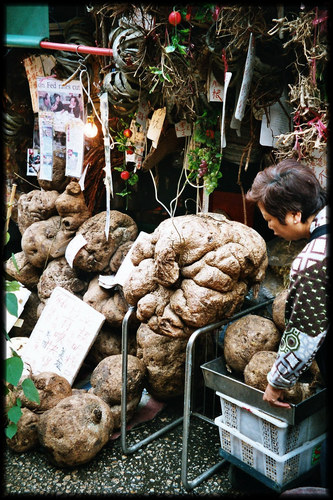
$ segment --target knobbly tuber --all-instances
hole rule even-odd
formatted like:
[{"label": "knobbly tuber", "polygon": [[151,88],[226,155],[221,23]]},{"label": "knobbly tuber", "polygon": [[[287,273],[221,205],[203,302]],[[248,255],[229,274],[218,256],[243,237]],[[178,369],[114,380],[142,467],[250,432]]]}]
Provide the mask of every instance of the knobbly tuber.
[{"label": "knobbly tuber", "polygon": [[71,395],[72,395],[72,389],[70,384],[67,379],[53,372],[44,372],[37,374],[33,374],[31,377],[39,394],[40,402],[39,404],[27,398],[22,391],[20,394],[20,398],[22,402],[22,405],[32,410],[42,412],[54,407],[63,399]]},{"label": "knobbly tuber", "polygon": [[78,229],[77,234],[81,234],[88,243],[78,251],[75,257],[73,263],[78,268],[88,272],[105,272],[109,269],[110,261],[120,246],[129,241],[135,241],[138,231],[137,226],[133,219],[128,215],[115,210],[110,210],[110,228],[107,240],[105,235],[106,211],[101,212],[86,220]]},{"label": "knobbly tuber", "polygon": [[[111,406],[116,405],[121,403],[122,382],[122,354],[108,356],[100,362],[93,371],[91,377],[90,382],[92,387],[89,392],[98,396]],[[132,399],[142,394],[143,383],[146,370],[145,363],[135,356],[128,355],[127,366],[127,391],[128,397]]]},{"label": "knobbly tuber", "polygon": [[281,291],[276,295],[276,296],[272,304],[272,318],[275,324],[281,332],[283,332],[285,328],[285,314],[286,302],[288,295],[288,290],[286,289]]},{"label": "knobbly tuber", "polygon": [[52,216],[57,215],[57,211],[55,203],[60,193],[56,190],[48,191],[40,190],[36,189],[29,192],[21,194],[17,204],[18,212],[18,226],[22,235],[29,226],[35,222],[48,219]]},{"label": "knobbly tuber", "polygon": [[122,321],[128,309],[128,305],[125,300],[121,292],[117,289],[106,289],[100,286],[98,280],[98,276],[90,281],[87,291],[83,296],[83,301],[104,315],[106,320],[110,326],[117,327],[121,327]]},{"label": "knobbly tuber", "polygon": [[59,402],[56,406],[45,412],[40,416],[38,427],[38,434],[40,443],[45,449],[50,461],[61,467],[72,467],[87,463],[97,454],[108,441],[113,430],[113,419],[110,408],[102,399],[95,395],[86,393],[72,395]]},{"label": "knobbly tuber", "polygon": [[24,251],[14,254],[16,265],[14,264],[14,260],[10,257],[6,262],[5,269],[7,274],[12,278],[17,281],[18,281],[29,289],[36,289],[41,273],[41,269],[36,267],[30,263]]},{"label": "knobbly tuber", "polygon": [[[89,363],[94,364],[94,367],[105,358],[112,355],[121,353],[122,333],[120,328],[114,328],[110,327],[105,323],[101,329],[87,356],[86,361]],[[128,331],[128,353],[134,356],[136,355],[136,331]]]},{"label": "knobbly tuber", "polygon": [[10,439],[6,437],[6,443],[10,448],[16,452],[25,452],[34,448],[38,446],[39,442],[37,428],[39,419],[39,415],[33,412],[27,408],[21,408],[22,414],[17,424],[17,431],[15,435]]},{"label": "knobbly tuber", "polygon": [[249,288],[258,286],[263,279],[267,265],[266,244],[262,237],[250,227],[235,221],[231,221],[219,214],[201,214],[175,217],[164,221],[153,232],[133,247],[131,259],[135,267],[123,287],[124,296],[130,305],[137,306],[138,318],[157,333],[173,337],[188,337],[194,329],[231,316],[242,304]]},{"label": "knobbly tuber", "polygon": [[37,268],[43,268],[48,261],[64,255],[67,245],[74,235],[73,233],[63,230],[61,224],[61,217],[58,215],[49,218],[49,219],[36,222],[29,226],[25,231],[22,237],[21,243],[22,249],[30,263]]},{"label": "knobbly tuber", "polygon": [[71,268],[65,257],[60,257],[60,258],[52,260],[47,266],[41,276],[37,286],[38,296],[42,304],[39,306],[38,315],[40,316],[42,310],[53,291],[58,286],[64,288],[80,298],[81,299],[87,288],[87,282],[79,277],[78,271],[74,268]]},{"label": "knobbly tuber", "polygon": [[91,217],[91,213],[86,205],[84,196],[79,183],[76,181],[71,181],[66,187],[65,191],[56,199],[55,205],[58,213],[62,218],[61,223],[64,229],[75,233],[81,224],[86,220]]},{"label": "knobbly tuber", "polygon": [[224,339],[224,355],[227,365],[231,371],[242,372],[247,364],[255,353],[259,351],[277,351],[281,337],[281,334],[272,320],[253,314],[249,314],[234,321],[227,326]]},{"label": "knobbly tuber", "polygon": [[[252,357],[244,369],[244,380],[247,385],[254,387],[264,392],[267,385],[267,376],[277,356],[277,352],[271,351],[257,351]],[[284,401],[295,404],[299,403],[309,395],[303,392],[302,384],[298,381],[295,385],[288,389],[284,390]]]},{"label": "knobbly tuber", "polygon": [[[143,322],[137,330],[137,355],[144,363],[146,367],[146,378],[145,387],[152,396],[161,401],[166,401],[183,394],[184,390],[185,370],[186,349],[188,338],[172,338],[168,336],[157,334],[145,324]],[[197,343],[196,356],[194,368],[196,371],[203,361],[202,355],[206,354],[208,356],[212,355],[212,340],[209,334],[198,338]]]}]

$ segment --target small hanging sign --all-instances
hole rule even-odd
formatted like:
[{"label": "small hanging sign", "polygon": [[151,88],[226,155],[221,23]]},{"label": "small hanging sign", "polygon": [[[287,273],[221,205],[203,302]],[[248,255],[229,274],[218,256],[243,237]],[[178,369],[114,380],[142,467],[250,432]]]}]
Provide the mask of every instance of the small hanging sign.
[{"label": "small hanging sign", "polygon": [[152,146],[156,149],[158,144],[159,138],[161,133],[165,118],[166,114],[166,107],[162,108],[160,108],[154,111],[152,118],[151,118],[147,134],[147,138],[151,140],[152,140]]},{"label": "small hanging sign", "polygon": [[223,102],[224,85],[219,83],[215,77],[212,71],[211,70],[209,77],[209,102]]},{"label": "small hanging sign", "polygon": [[40,146],[40,172],[39,179],[44,180],[52,181],[53,161],[53,120],[52,113],[44,112],[46,113],[39,113]]},{"label": "small hanging sign", "polygon": [[251,31],[250,35],[247,55],[241,87],[235,112],[235,119],[241,121],[244,117],[246,105],[250,89],[253,74],[255,59],[255,48],[253,35]]},{"label": "small hanging sign", "polygon": [[176,136],[179,137],[191,136],[192,131],[191,128],[191,124],[184,120],[181,121],[175,124],[175,128]]},{"label": "small hanging sign", "polygon": [[79,121],[69,121],[66,126],[66,166],[65,175],[72,177],[80,178],[82,173],[83,160],[84,142],[83,122]]}]

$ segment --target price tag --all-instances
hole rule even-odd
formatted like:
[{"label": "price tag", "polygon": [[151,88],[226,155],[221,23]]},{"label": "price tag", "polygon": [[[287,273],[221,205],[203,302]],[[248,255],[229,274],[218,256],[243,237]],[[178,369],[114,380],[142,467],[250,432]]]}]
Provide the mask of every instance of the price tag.
[{"label": "price tag", "polygon": [[152,140],[152,147],[157,148],[158,141],[161,133],[164,121],[166,114],[166,107],[162,108],[160,108],[154,111],[153,115],[150,122],[149,127],[147,134],[147,138],[151,140]]}]

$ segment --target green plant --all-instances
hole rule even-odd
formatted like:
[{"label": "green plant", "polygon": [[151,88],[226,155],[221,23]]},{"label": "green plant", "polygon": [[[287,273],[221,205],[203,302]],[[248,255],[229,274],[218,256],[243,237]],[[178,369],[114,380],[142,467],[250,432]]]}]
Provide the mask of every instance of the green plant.
[{"label": "green plant", "polygon": [[[22,415],[21,407],[22,403],[18,395],[22,390],[25,396],[30,400],[40,404],[39,394],[31,378],[27,377],[20,384],[20,380],[23,373],[24,365],[23,361],[13,348],[11,348],[12,356],[5,360],[5,395],[7,404],[5,406],[5,410],[8,422],[5,429],[5,436],[10,439],[17,433],[17,425]],[[21,286],[20,282],[5,280],[5,302],[8,312],[18,318],[18,300],[15,292],[19,290]],[[5,328],[4,331],[6,339],[10,342],[10,338]],[[5,241],[8,242],[11,237],[7,231]],[[17,269],[15,257],[12,253],[12,259]]]},{"label": "green plant", "polygon": [[195,123],[195,129],[193,137],[196,146],[188,153],[188,160],[189,178],[192,182],[199,178],[203,180],[205,190],[210,194],[215,190],[218,185],[218,181],[222,176],[220,169],[222,155],[220,151],[220,134],[216,129],[218,115],[213,113],[208,113],[206,109]]}]

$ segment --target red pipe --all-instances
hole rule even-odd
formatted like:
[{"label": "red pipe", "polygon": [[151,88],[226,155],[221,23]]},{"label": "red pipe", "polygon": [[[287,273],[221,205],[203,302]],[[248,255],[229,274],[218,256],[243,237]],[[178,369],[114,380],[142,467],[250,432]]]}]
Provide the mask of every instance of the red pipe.
[{"label": "red pipe", "polygon": [[60,50],[81,53],[99,55],[104,56],[108,56],[113,57],[113,50],[108,48],[93,47],[81,45],[71,44],[67,44],[57,43],[45,41],[40,41],[40,47],[44,49]]}]

